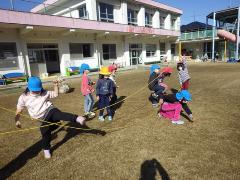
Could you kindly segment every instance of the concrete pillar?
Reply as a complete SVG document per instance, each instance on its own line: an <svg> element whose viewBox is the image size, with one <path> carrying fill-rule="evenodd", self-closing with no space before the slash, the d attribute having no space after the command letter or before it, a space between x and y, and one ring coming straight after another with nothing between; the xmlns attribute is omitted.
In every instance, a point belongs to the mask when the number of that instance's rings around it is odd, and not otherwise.
<svg viewBox="0 0 240 180"><path fill-rule="evenodd" d="M236 48L236 52L235 59L238 60L239 58L239 44L240 40L239 36L239 32L240 28L239 30L240 26L239 28L240 24L240 7L238 7L238 15L237 30L237 37Z"/></svg>
<svg viewBox="0 0 240 180"><path fill-rule="evenodd" d="M170 42L166 42L165 44L166 50L166 54L168 63L170 60L171 62L172 57L171 56L171 43Z"/></svg>
<svg viewBox="0 0 240 180"><path fill-rule="evenodd" d="M121 2L121 14L122 18L121 23L124 24L128 24L128 13L127 9L128 9L126 1L122 1L124 2Z"/></svg>
<svg viewBox="0 0 240 180"><path fill-rule="evenodd" d="M165 29L166 29L170 30L171 28L171 14L169 14L166 16L165 23Z"/></svg>
<svg viewBox="0 0 240 180"><path fill-rule="evenodd" d="M123 57L125 61L125 66L130 66L130 57L129 46L129 42L127 41L127 37L126 35L123 39L123 48L124 54L123 52Z"/></svg>
<svg viewBox="0 0 240 180"><path fill-rule="evenodd" d="M138 26L145 26L145 8L143 7L141 7L139 11L137 16L138 22Z"/></svg>
<svg viewBox="0 0 240 180"><path fill-rule="evenodd" d="M216 23L216 14L214 11L213 18L212 35L212 61L216 60L215 59L215 55L214 57L215 51L215 37Z"/></svg>
<svg viewBox="0 0 240 180"><path fill-rule="evenodd" d="M86 0L86 7L88 14L89 19L92 20L97 20L97 5L96 0Z"/></svg>
<svg viewBox="0 0 240 180"><path fill-rule="evenodd" d="M154 28L160 28L160 12L159 11L155 11L155 12L152 19L153 27Z"/></svg>
<svg viewBox="0 0 240 180"><path fill-rule="evenodd" d="M160 51L160 45L161 44L157 43L157 51L156 52L157 58L160 62L160 54L161 56Z"/></svg>
<svg viewBox="0 0 240 180"><path fill-rule="evenodd" d="M181 22L181 18L179 17L177 17L176 21L176 25L175 29L176 31L180 31Z"/></svg>

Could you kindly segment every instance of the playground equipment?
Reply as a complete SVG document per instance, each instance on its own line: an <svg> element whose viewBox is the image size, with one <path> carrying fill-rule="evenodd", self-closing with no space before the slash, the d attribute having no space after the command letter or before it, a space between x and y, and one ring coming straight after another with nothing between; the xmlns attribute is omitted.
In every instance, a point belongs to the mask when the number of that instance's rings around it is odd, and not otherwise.
<svg viewBox="0 0 240 180"><path fill-rule="evenodd" d="M232 42L237 42L237 36L234 34L228 31L220 29L221 30L217 30L217 33L218 37L222 38L226 40L228 40Z"/></svg>

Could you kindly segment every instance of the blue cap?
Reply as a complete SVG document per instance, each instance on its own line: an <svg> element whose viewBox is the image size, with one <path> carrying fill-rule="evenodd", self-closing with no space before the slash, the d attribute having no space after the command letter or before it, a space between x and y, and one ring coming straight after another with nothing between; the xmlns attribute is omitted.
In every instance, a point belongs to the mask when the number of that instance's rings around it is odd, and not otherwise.
<svg viewBox="0 0 240 180"><path fill-rule="evenodd" d="M176 92L176 97L178 100L182 100L183 98L188 101L191 101L192 100L190 92L187 90L183 90L181 91L177 93Z"/></svg>
<svg viewBox="0 0 240 180"><path fill-rule="evenodd" d="M42 89L42 83L39 77L30 77L28 80L28 89L31 91L41 91Z"/></svg>
<svg viewBox="0 0 240 180"><path fill-rule="evenodd" d="M83 63L80 68L80 74L83 74L85 70L90 70L90 66L87 64Z"/></svg>
<svg viewBox="0 0 240 180"><path fill-rule="evenodd" d="M152 74L156 69L160 69L162 67L158 66L160 65L154 64L150 67L150 74Z"/></svg>

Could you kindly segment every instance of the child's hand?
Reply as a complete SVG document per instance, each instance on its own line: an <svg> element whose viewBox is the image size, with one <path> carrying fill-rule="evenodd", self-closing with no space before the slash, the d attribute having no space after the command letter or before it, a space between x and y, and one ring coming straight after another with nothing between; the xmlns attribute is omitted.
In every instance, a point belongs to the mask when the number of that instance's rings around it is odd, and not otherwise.
<svg viewBox="0 0 240 180"><path fill-rule="evenodd" d="M118 89L120 86L117 86Z"/></svg>
<svg viewBox="0 0 240 180"><path fill-rule="evenodd" d="M53 83L55 85L59 85L60 82L58 80L54 80Z"/></svg>
<svg viewBox="0 0 240 180"><path fill-rule="evenodd" d="M16 121L15 125L16 125L17 128L21 128L22 127L20 121Z"/></svg>
<svg viewBox="0 0 240 180"><path fill-rule="evenodd" d="M99 96L96 96L97 102L99 100Z"/></svg>

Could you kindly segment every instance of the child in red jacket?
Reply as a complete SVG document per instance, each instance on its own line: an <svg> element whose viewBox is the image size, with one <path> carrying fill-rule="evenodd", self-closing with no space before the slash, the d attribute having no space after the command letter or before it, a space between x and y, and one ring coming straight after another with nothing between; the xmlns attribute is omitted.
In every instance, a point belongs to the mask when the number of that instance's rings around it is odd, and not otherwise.
<svg viewBox="0 0 240 180"><path fill-rule="evenodd" d="M96 113L92 112L94 101L92 94L94 91L93 87L92 86L94 85L94 81L93 83L88 76L88 75L90 68L88 64L82 64L80 69L80 73L83 74L82 77L81 87L81 91L84 97L84 107L85 115L91 118L92 118L96 115L94 114Z"/></svg>

